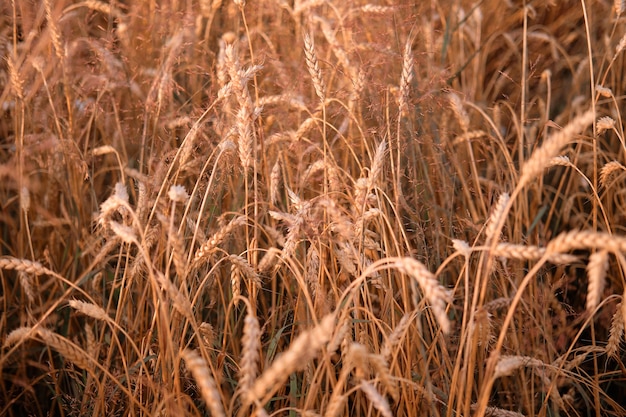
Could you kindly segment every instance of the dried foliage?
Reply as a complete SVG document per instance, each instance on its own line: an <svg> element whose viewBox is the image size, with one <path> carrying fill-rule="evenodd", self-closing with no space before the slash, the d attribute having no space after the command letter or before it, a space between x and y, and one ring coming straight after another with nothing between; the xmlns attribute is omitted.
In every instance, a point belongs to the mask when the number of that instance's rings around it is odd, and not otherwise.
<svg viewBox="0 0 626 417"><path fill-rule="evenodd" d="M626 26L624 2L390 1L383 3L326 0L130 2L35 0L0 2L0 395L0 416L302 415L307 416L626 416L624 329L626 319L626 139L623 114L626 89Z"/></svg>

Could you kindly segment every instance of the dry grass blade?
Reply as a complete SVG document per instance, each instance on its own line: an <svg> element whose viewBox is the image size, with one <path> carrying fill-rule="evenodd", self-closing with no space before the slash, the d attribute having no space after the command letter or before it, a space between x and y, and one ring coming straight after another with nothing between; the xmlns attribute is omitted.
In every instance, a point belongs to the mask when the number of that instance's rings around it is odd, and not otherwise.
<svg viewBox="0 0 626 417"><path fill-rule="evenodd" d="M217 387L209 369L204 359L194 351L186 349L182 352L182 356L185 361L187 369L190 370L199 388L203 398L210 411L212 416L217 417L225 417L226 415Z"/></svg>

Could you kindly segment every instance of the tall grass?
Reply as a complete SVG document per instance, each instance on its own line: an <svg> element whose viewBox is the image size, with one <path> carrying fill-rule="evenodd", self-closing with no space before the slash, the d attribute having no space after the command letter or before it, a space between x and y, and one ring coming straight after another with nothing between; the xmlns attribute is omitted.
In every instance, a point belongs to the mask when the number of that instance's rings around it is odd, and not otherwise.
<svg viewBox="0 0 626 417"><path fill-rule="evenodd" d="M0 306L0 416L158 415L449 416L624 416L626 388L623 337L626 314L626 149L624 122L626 24L622 2L554 2L456 1L368 3L364 1L114 1L22 0L0 4Z"/></svg>

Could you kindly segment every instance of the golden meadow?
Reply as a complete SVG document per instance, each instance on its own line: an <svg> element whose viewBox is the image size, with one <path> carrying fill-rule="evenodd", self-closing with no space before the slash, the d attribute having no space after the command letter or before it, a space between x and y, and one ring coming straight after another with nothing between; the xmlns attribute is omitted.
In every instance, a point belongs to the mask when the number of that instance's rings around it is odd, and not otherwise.
<svg viewBox="0 0 626 417"><path fill-rule="evenodd" d="M626 6L622 1L467 1L199 0L134 1L6 0L0 6L0 415L21 416L625 416L626 384L624 344L626 247L626 144L624 135Z"/></svg>

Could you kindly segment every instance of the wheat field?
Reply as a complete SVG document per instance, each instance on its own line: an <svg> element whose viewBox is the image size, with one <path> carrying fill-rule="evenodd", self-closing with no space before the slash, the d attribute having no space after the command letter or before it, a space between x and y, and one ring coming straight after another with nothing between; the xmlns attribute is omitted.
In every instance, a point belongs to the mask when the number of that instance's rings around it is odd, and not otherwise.
<svg viewBox="0 0 626 417"><path fill-rule="evenodd" d="M621 114L626 112L626 3L621 1L525 1L213 0L5 0L0 5L0 416L408 416L626 416L626 354L623 343L626 315L626 138Z"/></svg>

